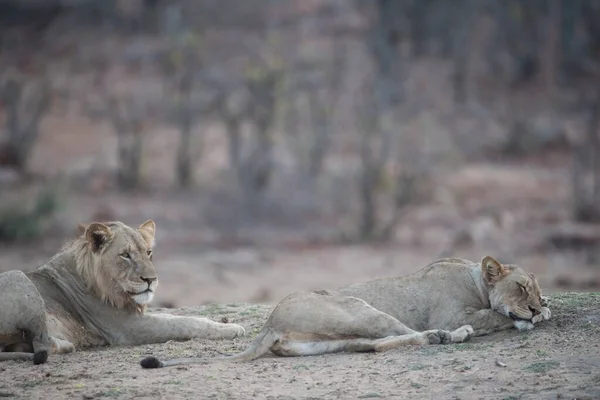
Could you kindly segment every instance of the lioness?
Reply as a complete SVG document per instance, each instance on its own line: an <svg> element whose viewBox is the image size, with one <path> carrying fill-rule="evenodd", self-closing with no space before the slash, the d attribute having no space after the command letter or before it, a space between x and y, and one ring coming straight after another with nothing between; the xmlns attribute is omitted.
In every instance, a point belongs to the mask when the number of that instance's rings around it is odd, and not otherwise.
<svg viewBox="0 0 600 400"><path fill-rule="evenodd" d="M447 258L434 262L420 271L405 277L375 280L343 287L333 291L300 292L287 297L276 306L262 330L246 351L235 355L213 359L189 358L161 361L154 357L147 357L140 362L143 368L154 368L219 360L250 361L271 352L283 356L304 356L346 351L383 351L410 344L446 344L466 341L473 335L477 336L515 327L519 330L533 329L533 324L550 318L551 314L534 276L515 265L502 265L488 255L479 263L457 258Z"/></svg>
<svg viewBox="0 0 600 400"><path fill-rule="evenodd" d="M187 340L198 337L213 339L232 339L245 333L241 325L219 323L203 318L144 313L146 307L152 300L158 284L158 278L152 260L156 225L150 219L136 230L120 222L94 223L82 228L83 234L63 247L50 261L31 272L11 271L0 274L0 346L4 351L0 353L0 361L20 359L32 360L37 364L44 363L49 353L64 353L87 347L107 345L136 345L150 343L161 343L171 340Z"/></svg>

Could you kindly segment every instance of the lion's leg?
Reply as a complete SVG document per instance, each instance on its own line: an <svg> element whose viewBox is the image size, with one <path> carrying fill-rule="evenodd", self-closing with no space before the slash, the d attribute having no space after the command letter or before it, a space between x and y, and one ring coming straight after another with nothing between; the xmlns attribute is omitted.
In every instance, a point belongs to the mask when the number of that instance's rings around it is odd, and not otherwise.
<svg viewBox="0 0 600 400"><path fill-rule="evenodd" d="M33 349L33 360L35 364L45 363L52 346L52 342L49 336L46 315L45 303L35 286L23 272L19 271L10 271L0 275L0 287L2 310L0 318L5 329L21 332L25 335L27 345L30 342Z"/></svg>
<svg viewBox="0 0 600 400"><path fill-rule="evenodd" d="M62 354L63 353L70 353L75 351L75 349L74 345L70 342L69 341L53 337L51 338L52 346L52 353Z"/></svg>
<svg viewBox="0 0 600 400"><path fill-rule="evenodd" d="M215 339L232 339L245 334L245 329L240 325L229 323L221 323L210 320L206 318L182 316L175 316L167 314L146 314L123 321L122 324L127 327L127 333L121 336L119 342L110 344L117 344L136 345L152 343L163 343L171 340L180 341L189 340L194 338Z"/></svg>

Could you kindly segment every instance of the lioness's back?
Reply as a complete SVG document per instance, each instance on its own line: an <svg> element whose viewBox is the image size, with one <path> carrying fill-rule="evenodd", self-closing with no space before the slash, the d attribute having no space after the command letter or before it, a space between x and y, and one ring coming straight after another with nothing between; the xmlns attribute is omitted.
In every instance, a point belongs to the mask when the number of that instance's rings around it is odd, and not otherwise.
<svg viewBox="0 0 600 400"><path fill-rule="evenodd" d="M468 284L473 281L468 272L473 268L477 268L477 264L467 260L456 258L448 258L435 261L415 273L395 278L383 278L345 286L335 291L337 294L356 297L362 299L375 308L392 316L414 329L428 329L426 322L422 316L429 313L429 309L441 305L448 305L449 299L463 297L468 290L470 296L478 296ZM402 303L402 307L397 306Z"/></svg>

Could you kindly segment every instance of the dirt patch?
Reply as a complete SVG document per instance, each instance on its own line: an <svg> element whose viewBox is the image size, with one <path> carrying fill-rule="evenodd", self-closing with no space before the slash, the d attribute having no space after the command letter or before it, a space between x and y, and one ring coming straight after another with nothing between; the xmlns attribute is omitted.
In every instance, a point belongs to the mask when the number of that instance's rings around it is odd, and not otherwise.
<svg viewBox="0 0 600 400"><path fill-rule="evenodd" d="M513 330L475 339L467 343L451 345L408 347L383 353L349 354L286 358L272 356L241 364L199 365L143 371L137 362L149 354L166 358L192 356L214 356L243 350L256 335L272 309L271 305L249 304L213 304L201 307L151 310L182 315L200 315L219 320L223 318L244 325L248 332L246 337L232 341L191 340L187 342L131 347L116 347L52 356L48 364L36 366L23 362L5 362L0 365L0 397L27 399L47 398L198 399L260 398L271 399L405 398L466 399L554 399L558 398L597 399L600 394L600 293L555 293L550 296L553 319L540 325L530 332L522 333Z"/></svg>

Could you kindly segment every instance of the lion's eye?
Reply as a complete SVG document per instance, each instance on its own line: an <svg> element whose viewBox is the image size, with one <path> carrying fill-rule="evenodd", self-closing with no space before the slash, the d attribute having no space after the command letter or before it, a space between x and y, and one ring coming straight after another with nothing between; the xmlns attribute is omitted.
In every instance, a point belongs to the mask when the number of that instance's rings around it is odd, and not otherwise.
<svg viewBox="0 0 600 400"><path fill-rule="evenodd" d="M121 253L120 256L125 259L129 259L131 258L129 252L123 252L125 253Z"/></svg>
<svg viewBox="0 0 600 400"><path fill-rule="evenodd" d="M520 289L523 293L526 293L527 292L526 288L523 284L519 283L518 284L518 285Z"/></svg>

